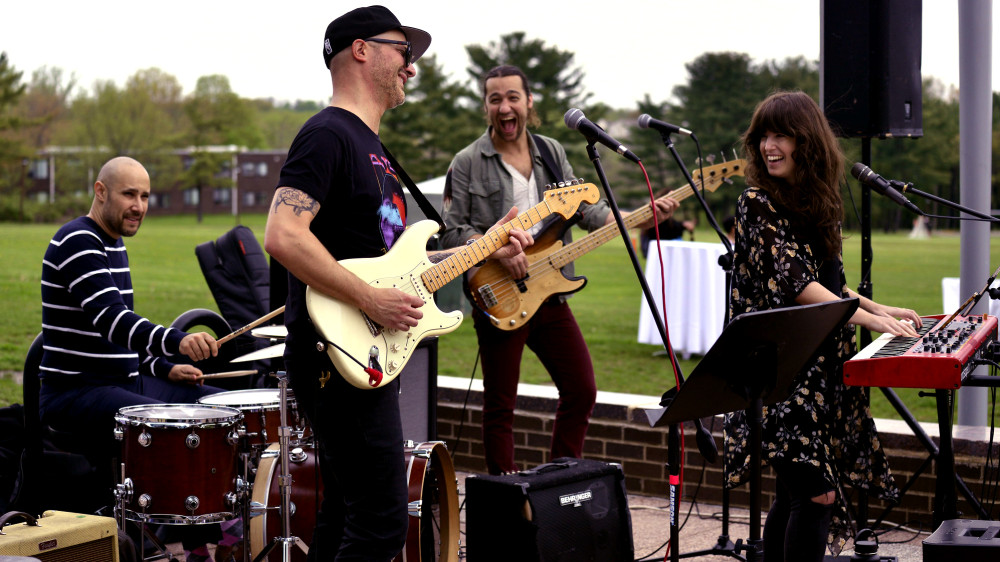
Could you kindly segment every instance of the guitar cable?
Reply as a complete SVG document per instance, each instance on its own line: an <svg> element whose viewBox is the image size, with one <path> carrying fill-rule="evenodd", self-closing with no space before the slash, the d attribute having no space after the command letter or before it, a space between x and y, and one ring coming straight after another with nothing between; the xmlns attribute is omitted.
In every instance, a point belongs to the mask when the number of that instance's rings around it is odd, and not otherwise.
<svg viewBox="0 0 1000 562"><path fill-rule="evenodd" d="M358 364L369 377L369 385L374 388L380 386L384 376L383 371L367 366L353 356L340 346L328 340L322 340L319 345L328 345L333 347L342 353L342 354Z"/></svg>

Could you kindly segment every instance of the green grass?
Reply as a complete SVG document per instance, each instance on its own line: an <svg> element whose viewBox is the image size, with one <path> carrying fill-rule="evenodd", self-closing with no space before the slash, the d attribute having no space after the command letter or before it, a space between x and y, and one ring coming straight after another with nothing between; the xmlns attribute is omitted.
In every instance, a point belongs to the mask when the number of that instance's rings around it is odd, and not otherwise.
<svg viewBox="0 0 1000 562"><path fill-rule="evenodd" d="M622 241L614 240L578 259L577 271L589 278L588 286L571 299L571 305L587 341L597 374L598 389L657 396L673 386L673 375L664 356L655 354L659 347L637 343L640 291ZM193 251L198 244L215 239L237 223L232 216L207 216L200 225L193 216L149 217L136 237L127 240L138 312L157 322L167 324L182 313L193 308L217 309ZM912 308L924 315L941 313L941 277L959 275L959 239L957 234L939 233L929 240L909 240L905 234L873 234L874 265L873 274L874 293L877 301ZM0 371L20 371L28 346L40 328L39 282L42 255L57 225L27 225L0 223L0 260L5 266L0 273L0 291L6 301L3 328L0 338ZM466 320L457 331L439 338L439 374L468 378L473 370L477 345L472 323ZM844 244L849 286L857 287L860 267L860 235L854 234ZM909 409L922 421L936 421L933 400L918 398L917 391L899 390ZM522 364L522 382L551 385L548 375L529 350ZM0 379L0 404L20 401L20 389L8 379ZM876 417L898 417L877 391L872 406ZM264 215L244 215L240 220L262 238L265 219ZM691 374L698 357L680 363L685 377ZM993 244L991 264L1000 263L1000 248ZM714 240L712 233L698 231L697 240Z"/></svg>

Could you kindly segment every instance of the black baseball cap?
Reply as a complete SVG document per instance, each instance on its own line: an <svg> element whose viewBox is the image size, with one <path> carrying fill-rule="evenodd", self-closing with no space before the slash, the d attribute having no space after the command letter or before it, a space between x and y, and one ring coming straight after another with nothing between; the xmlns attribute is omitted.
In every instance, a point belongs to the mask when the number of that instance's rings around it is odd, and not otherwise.
<svg viewBox="0 0 1000 562"><path fill-rule="evenodd" d="M369 38L384 32L397 29L403 32L406 38L411 44L412 62L416 62L428 48L431 42L431 36L425 31L412 27L402 26L394 14L388 8L376 5L355 9L333 20L327 27L323 48L325 67L329 68L332 57L352 44L354 40Z"/></svg>

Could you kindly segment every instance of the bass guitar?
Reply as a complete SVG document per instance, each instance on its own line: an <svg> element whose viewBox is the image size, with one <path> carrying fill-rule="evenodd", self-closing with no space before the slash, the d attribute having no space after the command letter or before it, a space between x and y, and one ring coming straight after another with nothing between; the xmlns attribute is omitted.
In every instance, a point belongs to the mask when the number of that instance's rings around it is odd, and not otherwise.
<svg viewBox="0 0 1000 562"><path fill-rule="evenodd" d="M460 310L445 314L434 303L433 294L506 244L513 227L526 230L553 213L570 218L582 203L594 203L600 199L600 190L593 184L581 184L578 180L544 192L541 202L436 264L430 262L426 250L428 240L439 228L436 222L428 220L421 221L408 228L385 255L373 258L346 259L338 262L373 287L398 289L421 298L426 303L421 309L423 316L417 326L404 330L382 327L361 310L309 287L306 292L306 303L311 320L326 346L326 351L339 372L348 382L359 388L375 388L391 381L400 373L421 340L454 331L464 318Z"/></svg>
<svg viewBox="0 0 1000 562"><path fill-rule="evenodd" d="M466 285L467 296L475 306L487 314L492 324L503 330L516 330L528 322L544 301L554 295L574 293L586 285L586 277L567 278L561 271L564 266L620 235L616 222L607 224L579 240L563 246L562 236L565 228L564 221L556 221L536 237L533 245L525 250L529 263L527 277L515 280L499 262L491 260L471 274ZM732 177L744 175L744 160L738 159L704 168L705 179L701 180L701 170L694 174L695 183L714 193L720 184ZM623 218L626 228L632 228L652 217L652 208L647 205ZM691 186L686 184L670 192L668 196L678 201L685 199L693 194Z"/></svg>

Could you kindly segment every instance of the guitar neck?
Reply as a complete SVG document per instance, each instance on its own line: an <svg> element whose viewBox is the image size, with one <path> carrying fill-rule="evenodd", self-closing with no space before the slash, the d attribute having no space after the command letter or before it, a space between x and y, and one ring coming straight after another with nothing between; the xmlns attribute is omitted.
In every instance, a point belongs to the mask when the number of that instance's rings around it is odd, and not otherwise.
<svg viewBox="0 0 1000 562"><path fill-rule="evenodd" d="M616 223L612 222L596 230L577 241L571 243L550 255L551 262L556 269L560 269L589 252L618 237L620 233ZM639 209L623 217L623 221L627 229L635 228L639 224L650 219L654 215L651 206L645 205ZM677 201L682 201L693 194L693 190L688 183L668 193L668 197Z"/></svg>
<svg viewBox="0 0 1000 562"><path fill-rule="evenodd" d="M513 220L487 232L484 236L465 246L437 264L430 267L421 274L421 278L429 291L435 292L451 281L457 278L496 251L508 243L510 231L514 228L526 230L539 223L553 212L547 200L539 203L527 211L516 216Z"/></svg>

